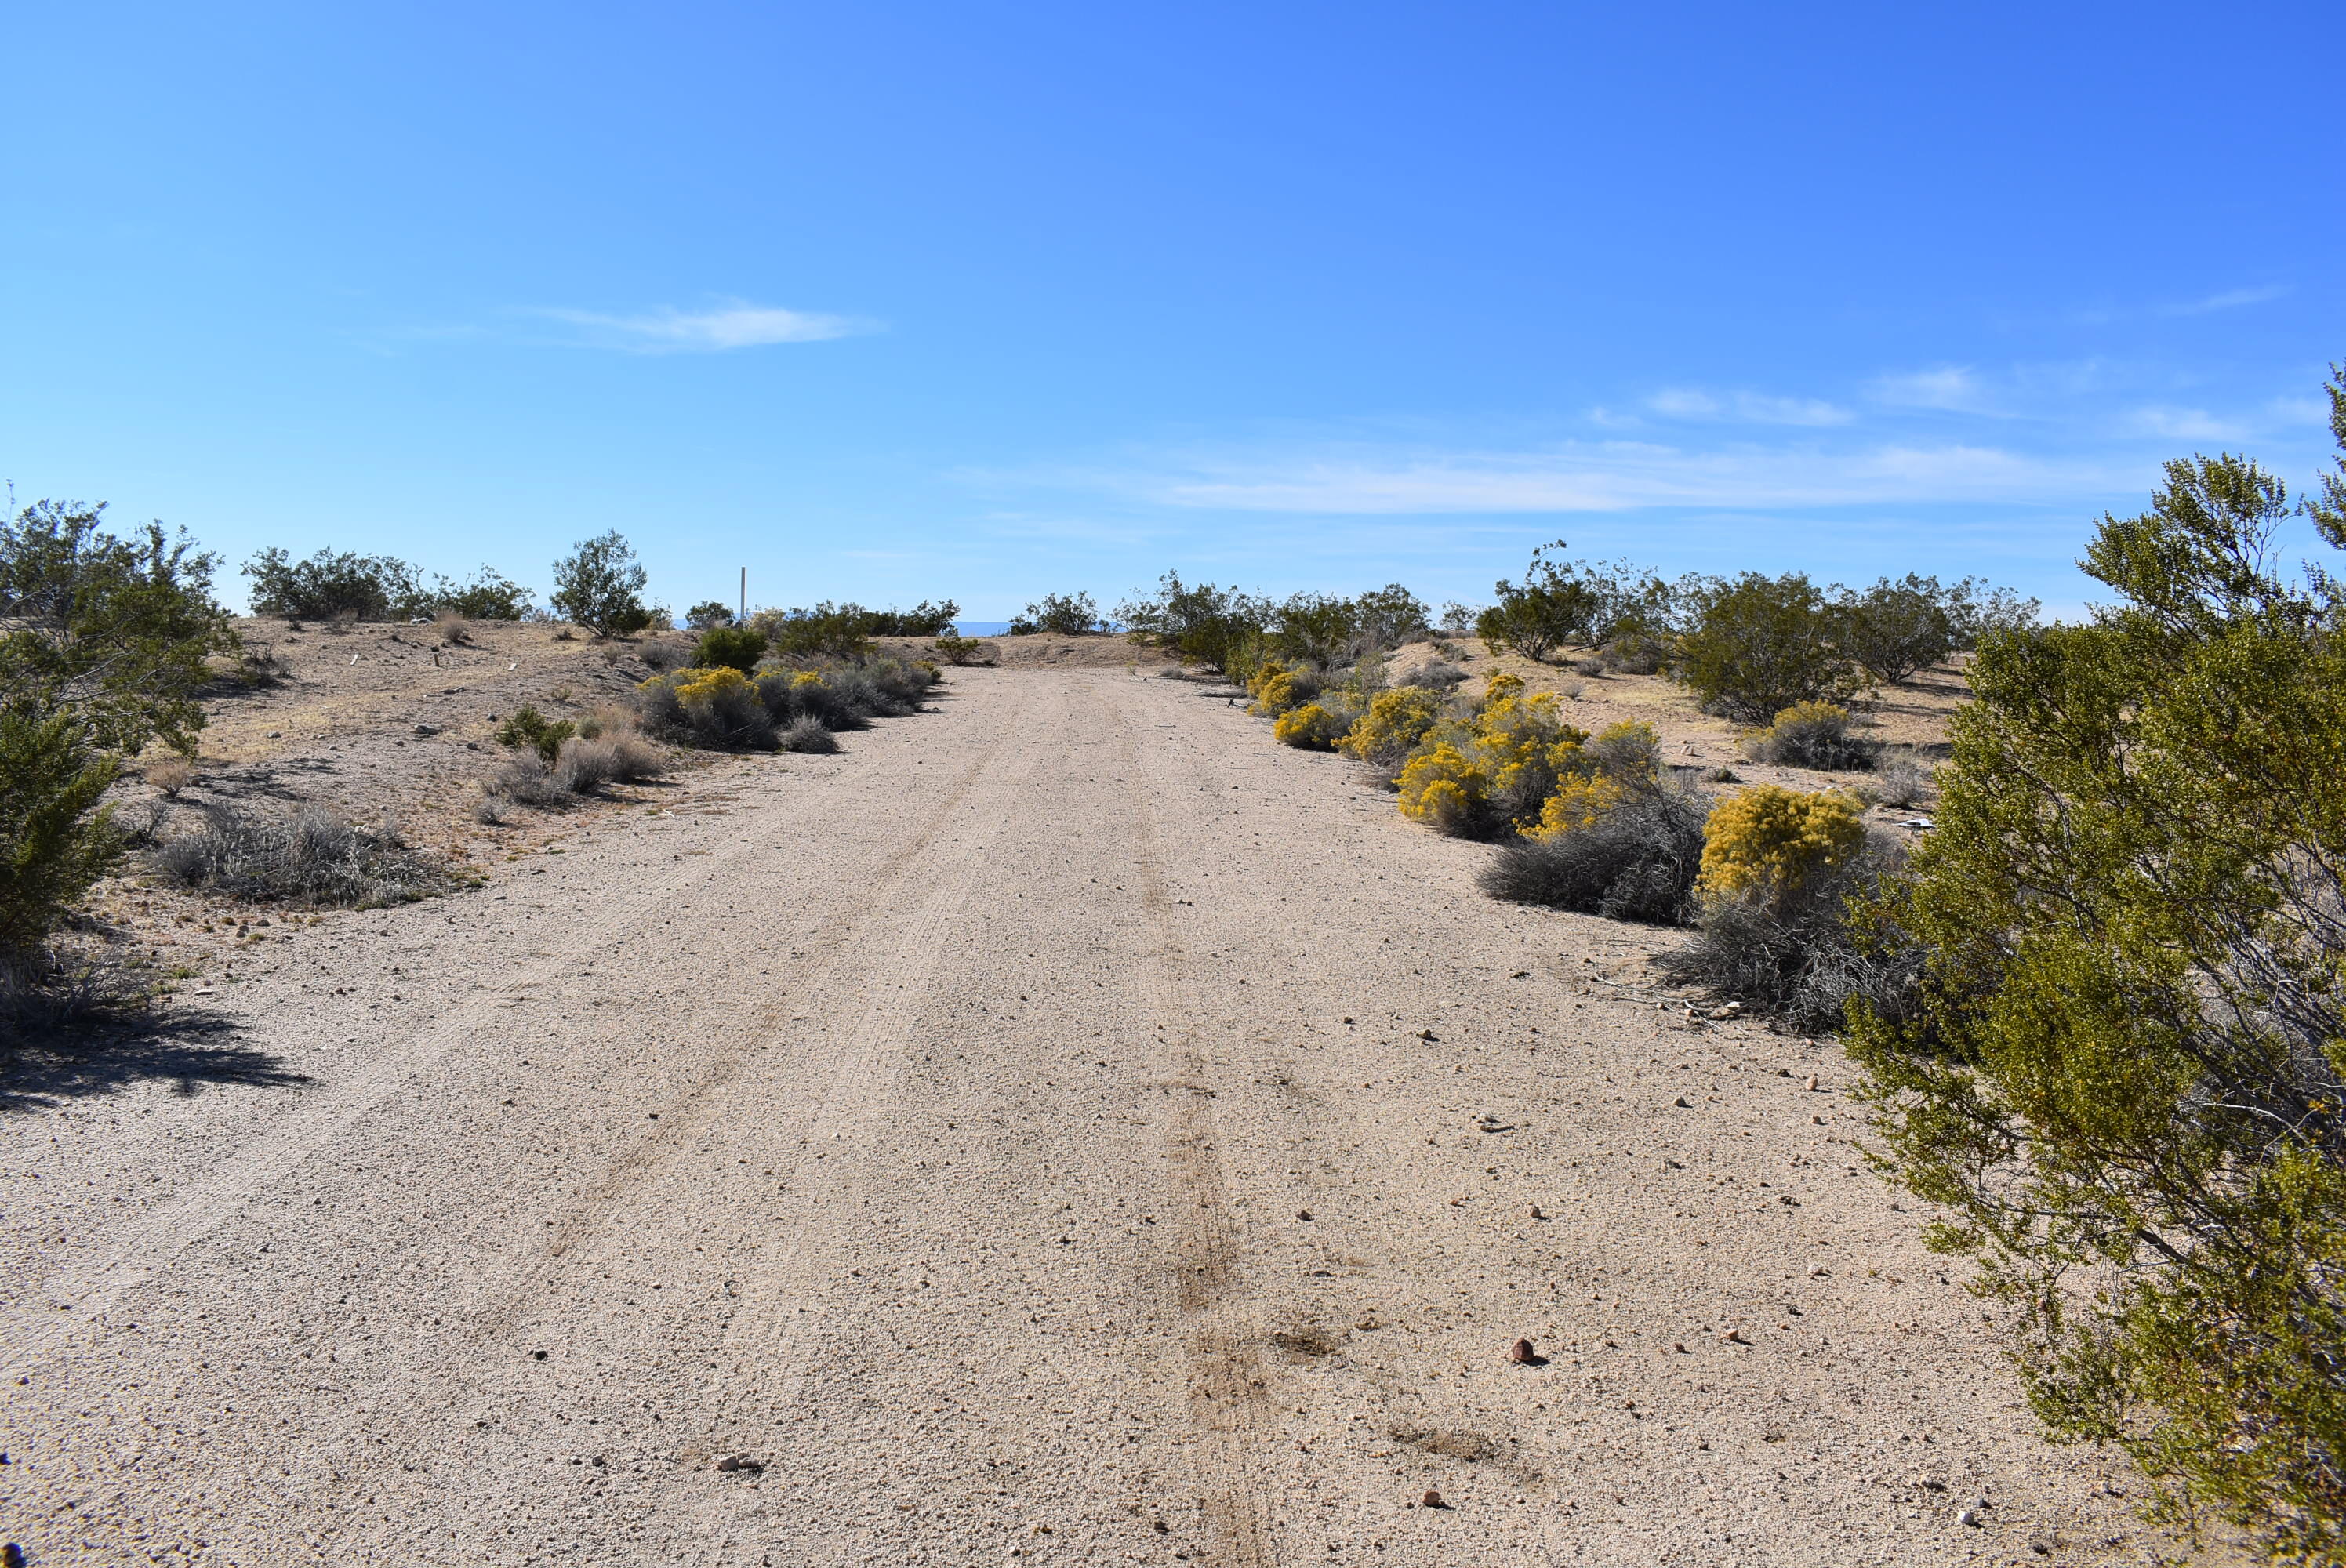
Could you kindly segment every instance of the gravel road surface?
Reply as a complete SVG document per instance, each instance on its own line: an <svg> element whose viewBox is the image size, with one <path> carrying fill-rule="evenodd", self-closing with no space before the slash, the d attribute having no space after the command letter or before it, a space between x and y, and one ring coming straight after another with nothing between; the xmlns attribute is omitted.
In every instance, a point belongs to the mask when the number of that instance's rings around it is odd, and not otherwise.
<svg viewBox="0 0 2346 1568"><path fill-rule="evenodd" d="M2147 1562L2153 1547L2109 1459L2040 1444L1968 1298L1852 1148L1862 1130L1832 1050L1641 1001L1651 932L1493 903L1471 881L1486 851L1410 827L1350 763L1271 746L1265 726L1190 684L1104 670L969 670L923 715L847 738L843 755L729 762L668 809L612 816L460 896L342 920L259 946L211 998L223 1025L50 1089L18 1084L0 1117L5 1232L0 1532L39 1564L885 1564L969 1562L1423 1564Z"/></svg>

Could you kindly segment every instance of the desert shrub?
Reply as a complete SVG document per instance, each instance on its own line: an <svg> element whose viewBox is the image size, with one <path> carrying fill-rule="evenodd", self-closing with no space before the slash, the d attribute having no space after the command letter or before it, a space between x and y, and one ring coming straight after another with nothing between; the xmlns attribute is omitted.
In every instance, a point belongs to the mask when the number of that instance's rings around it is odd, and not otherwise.
<svg viewBox="0 0 2346 1568"><path fill-rule="evenodd" d="M688 609L684 617L684 626L697 633L734 626L736 617L734 607L721 601L708 600L695 604Z"/></svg>
<svg viewBox="0 0 2346 1568"><path fill-rule="evenodd" d="M1184 585L1176 573L1167 572L1154 595L1128 599L1114 612L1137 642L1171 649L1185 663L1205 663L1239 678L1228 661L1232 654L1261 636L1274 610L1268 600L1209 584Z"/></svg>
<svg viewBox="0 0 2346 1568"><path fill-rule="evenodd" d="M1095 635L1110 631L1114 628L1100 617L1096 602L1088 592L1070 595L1047 594L1025 606L1025 613L1009 623L1009 636L1024 636L1043 633L1069 636Z"/></svg>
<svg viewBox="0 0 2346 1568"><path fill-rule="evenodd" d="M831 730L811 715L803 715L793 719L780 730L779 738L782 748L794 753L810 754L832 754L840 749L839 743Z"/></svg>
<svg viewBox="0 0 2346 1568"><path fill-rule="evenodd" d="M1498 898L1649 923L1671 923L1683 920L1699 866L1708 806L1699 797L1678 788L1658 785L1633 791L1614 784L1610 800L1573 824L1558 821L1545 831L1504 845L1478 880L1484 891Z"/></svg>
<svg viewBox="0 0 2346 1568"><path fill-rule="evenodd" d="M1652 675L1661 672L1670 663L1671 645L1667 636L1655 631L1641 629L1621 633L1603 644L1595 661L1596 670L1583 669L1584 674L1618 673L1635 675Z"/></svg>
<svg viewBox="0 0 2346 1568"><path fill-rule="evenodd" d="M569 793L586 794L611 781L632 782L658 776L664 769L659 750L635 735L618 731L597 738L575 737L564 743L552 771L556 781Z"/></svg>
<svg viewBox="0 0 2346 1568"><path fill-rule="evenodd" d="M1464 682L1468 677L1467 672L1458 666L1440 658L1430 660L1402 678L1402 684L1421 687L1438 691L1445 691Z"/></svg>
<svg viewBox="0 0 2346 1568"><path fill-rule="evenodd" d="M1464 721L1434 722L1425 729L1417 752L1403 764L1397 780L1403 814L1453 834L1474 835L1527 830L1537 822L1544 804L1567 776L1589 771L1580 751L1587 734L1563 722L1553 694L1526 695L1521 678L1502 673L1490 677L1482 704Z"/></svg>
<svg viewBox="0 0 2346 1568"><path fill-rule="evenodd" d="M570 804L574 792L561 774L532 752L505 760L482 785L485 799L551 810Z"/></svg>
<svg viewBox="0 0 2346 1568"><path fill-rule="evenodd" d="M696 645L691 662L700 667L730 667L746 675L754 670L766 650L766 638L753 628L722 626L705 630Z"/></svg>
<svg viewBox="0 0 2346 1568"><path fill-rule="evenodd" d="M2082 624L1991 634L1968 671L1975 699L1957 713L1931 831L1882 904L1927 951L1919 1019L1857 1018L1851 1043L1898 1180L1952 1216L1928 1235L1933 1247L1979 1260L1974 1288L2000 1302L2031 1405L2055 1437L2116 1443L2154 1481L2157 1516L2186 1522L2204 1509L2247 1529L2274 1560L2338 1563L2346 1553L2346 592L2334 555L2297 576L2282 567L2278 535L2294 510L2283 484L2245 457L2174 462L2146 514L2103 520L2084 565L2116 596ZM2329 551L2346 550L2346 459L2304 509ZM2346 451L2346 381L2331 382L2332 431Z"/></svg>
<svg viewBox="0 0 2346 1568"><path fill-rule="evenodd" d="M1748 572L1736 578L1701 583L1686 592L1688 626L1676 641L1673 677L1698 695L1706 709L1743 723L1760 724L1794 704L1846 698L1858 686L1856 665L1841 646L1841 619L1824 595L1804 574L1788 574L1778 578Z"/></svg>
<svg viewBox="0 0 2346 1568"><path fill-rule="evenodd" d="M1505 826L1525 827L1536 820L1545 802L1567 775L1586 769L1579 751L1588 734L1564 722L1553 694L1525 695L1520 679L1494 675L1487 684L1486 701L1474 722L1474 753L1487 779L1485 793L1488 803Z"/></svg>
<svg viewBox="0 0 2346 1568"><path fill-rule="evenodd" d="M1864 827L1855 801L1837 790L1810 793L1760 784L1723 800L1715 807L1708 825L1698 885L1706 894L1733 897L1750 893L1763 899L1789 896L1858 850L1864 841Z"/></svg>
<svg viewBox="0 0 2346 1568"><path fill-rule="evenodd" d="M1877 760L1874 785L1881 800L1889 805L1902 808L1912 806L1925 797L1931 787L1933 771L1911 750L1887 754Z"/></svg>
<svg viewBox="0 0 2346 1568"><path fill-rule="evenodd" d="M172 537L152 524L124 539L104 531L103 507L43 501L0 523L0 701L40 717L67 709L78 715L92 744L103 749L134 754L154 738L179 748L205 721L198 696L213 677L206 661L213 655L238 653L240 646L209 585L215 561L183 534Z"/></svg>
<svg viewBox="0 0 2346 1568"><path fill-rule="evenodd" d="M43 714L26 703L0 703L0 978L14 991L27 988L43 967L44 945L74 903L109 870L120 853L121 839L100 799L117 774L118 763L95 748L85 721L68 709Z"/></svg>
<svg viewBox="0 0 2346 1568"><path fill-rule="evenodd" d="M1584 743L1584 755L1589 766L1603 776L1641 783L1659 778L1660 739L1650 725L1627 720L1609 727Z"/></svg>
<svg viewBox="0 0 2346 1568"><path fill-rule="evenodd" d="M638 651L647 667L657 672L666 672L688 667L692 662L692 648L678 641L663 638L653 638L644 642Z"/></svg>
<svg viewBox="0 0 2346 1568"><path fill-rule="evenodd" d="M824 661L810 669L768 660L750 677L729 667L691 667L651 677L638 687L636 710L648 733L684 744L720 748L771 749L781 743L780 733L802 718L833 731L866 728L872 717L898 717L918 712L922 697L941 677L935 665L876 656L864 662Z"/></svg>
<svg viewBox="0 0 2346 1568"><path fill-rule="evenodd" d="M836 604L825 600L811 608L765 609L751 616L750 625L767 638L776 655L787 658L860 659L871 657L873 637L938 637L952 633L960 607L952 600L936 605L924 600L910 611L869 609L855 603Z"/></svg>
<svg viewBox="0 0 2346 1568"><path fill-rule="evenodd" d="M569 720L551 720L529 705L524 705L507 718L494 734L498 744L512 748L528 748L547 766L554 766L565 743L577 733L576 726Z"/></svg>
<svg viewBox="0 0 2346 1568"><path fill-rule="evenodd" d="M1945 659L1954 650L1955 630L1947 594L1935 578L1911 575L1894 583L1885 576L1862 593L1841 592L1839 604L1843 647L1872 680L1894 685Z"/></svg>
<svg viewBox="0 0 2346 1568"><path fill-rule="evenodd" d="M1443 714L1443 698L1434 691L1423 687L1401 687L1376 694L1336 748L1344 754L1366 762L1389 767L1398 764L1424 739Z"/></svg>
<svg viewBox="0 0 2346 1568"><path fill-rule="evenodd" d="M1778 712L1770 727L1748 737L1744 744L1749 756L1763 763L1822 770L1862 769L1872 765L1877 747L1849 733L1850 715L1846 708L1825 702L1802 702Z"/></svg>
<svg viewBox="0 0 2346 1568"><path fill-rule="evenodd" d="M687 668L669 678L679 712L696 744L721 748L766 749L773 745L774 725L761 691L740 670L728 666L712 668Z"/></svg>
<svg viewBox="0 0 2346 1568"><path fill-rule="evenodd" d="M176 799L181 791L193 783L195 777L194 764L186 756L176 753L166 753L143 765L141 771L144 780L168 799Z"/></svg>
<svg viewBox="0 0 2346 1568"><path fill-rule="evenodd" d="M460 583L438 575L421 608L424 613L459 616L472 620L518 621L526 618L534 609L532 591L484 565L472 579Z"/></svg>
<svg viewBox="0 0 2346 1568"><path fill-rule="evenodd" d="M306 560L294 561L281 546L260 550L241 569L251 581L250 601L254 615L327 621L342 615L361 622L403 618L417 614L426 596L416 567L388 555L366 555L321 548Z"/></svg>
<svg viewBox="0 0 2346 1568"><path fill-rule="evenodd" d="M1350 727L1349 721L1318 703L1311 703L1281 713L1274 728L1274 736L1278 743L1298 748L1327 751L1335 749L1337 743L1345 738Z"/></svg>
<svg viewBox="0 0 2346 1568"><path fill-rule="evenodd" d="M1522 583L1496 583L1494 605L1477 615L1474 629L1493 649L1510 648L1536 662L1567 642L1599 646L1637 629L1660 626L1670 618L1672 589L1658 576L1625 563L1566 562L1560 558L1566 542L1559 540L1535 549Z"/></svg>
<svg viewBox="0 0 2346 1568"><path fill-rule="evenodd" d="M614 531L579 543L573 555L556 563L553 569L556 588L548 600L554 610L600 638L630 634L651 626L656 616L640 596L648 578L625 537Z"/></svg>
<svg viewBox="0 0 2346 1568"><path fill-rule="evenodd" d="M406 846L393 830L363 831L331 811L311 806L282 816L260 816L222 803L206 807L207 826L158 846L150 858L157 871L169 880L247 900L364 908L411 901L442 891L449 880L439 863Z"/></svg>
<svg viewBox="0 0 2346 1568"><path fill-rule="evenodd" d="M2025 632L2035 626L2042 607L2038 600L2007 588L1994 587L1982 579L1968 576L1946 591L1946 605L1951 625L1953 647L1961 652L1979 649L1991 637L2004 632Z"/></svg>
<svg viewBox="0 0 2346 1568"><path fill-rule="evenodd" d="M991 664L992 660L985 657L986 646L982 639L954 635L938 636L933 644L934 651L948 662L957 667Z"/></svg>
<svg viewBox="0 0 2346 1568"><path fill-rule="evenodd" d="M1450 834L1463 836L1476 831L1486 819L1489 776L1455 746L1438 742L1409 758L1397 780L1400 809L1404 816Z"/></svg>
<svg viewBox="0 0 2346 1568"><path fill-rule="evenodd" d="M1321 693L1321 686L1318 673L1307 667L1289 666L1273 659L1262 661L1246 685L1254 700L1250 711L1261 716L1275 717L1304 704Z"/></svg>
<svg viewBox="0 0 2346 1568"><path fill-rule="evenodd" d="M1903 1020L1916 1015L1922 951L1893 922L1871 915L1868 905L1898 861L1894 851L1862 839L1837 858L1813 857L1798 881L1770 887L1752 885L1732 893L1705 892L1698 896L1694 935L1686 946L1657 957L1665 975L1719 998L1741 1002L1790 1028L1814 1034L1842 1028L1854 1004L1880 1018Z"/></svg>

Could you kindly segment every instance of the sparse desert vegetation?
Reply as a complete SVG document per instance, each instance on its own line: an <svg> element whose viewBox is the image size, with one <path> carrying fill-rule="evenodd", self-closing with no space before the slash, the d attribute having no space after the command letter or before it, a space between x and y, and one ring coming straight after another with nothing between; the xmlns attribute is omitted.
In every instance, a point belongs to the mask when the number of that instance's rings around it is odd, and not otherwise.
<svg viewBox="0 0 2346 1568"><path fill-rule="evenodd" d="M2288 497L2244 459L2174 465L2149 514L2104 524L2090 565L2119 601L2080 624L2043 627L2014 596L1912 575L1852 592L1788 574L1678 579L1542 552L1489 610L1430 612L1402 586L1272 600L1173 575L1116 611L1133 641L1113 644L1088 597L1046 595L1003 664L951 631L951 602L898 613L831 603L738 618L710 600L667 631L623 539L588 540L556 575L588 645L552 623L426 597L416 571L385 556L264 555L258 573L287 607L256 681L252 643L209 596L209 557L157 532L115 539L93 509L29 508L11 523L0 787L11 871L0 913L13 1028L122 1014L197 972L166 961L162 938L249 956L328 911L382 911L485 881L507 858L567 856L594 823L632 823L638 868L712 853L670 807L694 778L833 779L859 760L784 766L926 707L952 661L989 691L1080 649L1052 714L1063 747L1119 698L1220 714L1239 697L1107 674L1137 644L1226 677L1270 731L1266 768L1346 769L1413 827L1351 830L1355 962L1372 971L1390 954L1369 848L1440 877L1467 867L1524 935L1517 970L1483 946L1474 972L1505 988L1555 972L1530 936L1614 930L1637 965L1576 977L1574 1039L1598 1052L1600 986L1618 988L1646 1028L1806 1053L1844 1040L1891 1177L1935 1209L1929 1246L1970 1258L2045 1430L2117 1446L2150 1478L2156 1518L2181 1528L2209 1513L2271 1553L2325 1561L2346 1548L2346 1492L2331 1481L2346 1184L2337 1152L2346 943L2330 779L2341 742L2336 585L2278 575L2270 545ZM1177 964L1168 932L1230 866L1132 830L1073 899L1137 898L1135 950ZM336 781L356 693L372 691L357 779L433 800L423 834L401 831L387 791L362 817L289 783L287 732L309 725L305 769ZM1330 1009L1329 1038L1362 1052L1362 1018L1382 1030L1383 1067L1466 1075L1445 1054L1473 1010L1410 1020ZM1194 842L1241 843L1206 774L1143 785ZM1602 1084L1636 1070L1669 1113L1697 1113L1692 1044L1671 1043L1639 1070L1601 1055ZM1003 836L1007 771L931 791L930 854L984 799ZM1545 1035L1560 1019L1534 1006L1518 1017L1526 1081L1585 1067ZM1850 1152L1819 1099L1798 1111L1815 1140L1760 1186ZM1481 1102L1447 1131L1476 1157L1521 1128ZM2329 543L2346 549L2346 468L2310 507ZM1442 1207L1466 1218L1499 1164L1473 1167ZM1120 788L1139 745L1086 762ZM1832 1069L1819 1053L1797 1057L1808 1095ZM1185 854L1195 880L1143 889ZM1290 843L1311 843L1311 810L1292 806ZM894 753L905 788L933 759ZM671 868L667 895L715 880ZM1444 1153L1439 1127L1399 1163ZM1164 986L1130 1003L1159 1024ZM1719 1200L1676 1196L1675 1221ZM1712 1342L1751 1348L1740 1320Z"/></svg>

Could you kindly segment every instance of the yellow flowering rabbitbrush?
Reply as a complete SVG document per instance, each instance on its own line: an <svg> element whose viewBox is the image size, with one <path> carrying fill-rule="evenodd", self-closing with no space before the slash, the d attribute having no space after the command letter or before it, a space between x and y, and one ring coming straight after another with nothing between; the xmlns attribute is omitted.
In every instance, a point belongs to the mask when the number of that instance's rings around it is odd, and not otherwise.
<svg viewBox="0 0 2346 1568"><path fill-rule="evenodd" d="M1815 873L1841 863L1863 845L1864 830L1857 801L1840 791L1801 792L1763 784L1720 801L1708 819L1698 886L1706 894L1731 897L1751 894L1773 901L1797 891Z"/></svg>
<svg viewBox="0 0 2346 1568"><path fill-rule="evenodd" d="M1289 709L1279 717L1274 728L1274 738L1281 744L1302 749L1332 750L1348 731L1344 720L1315 702Z"/></svg>

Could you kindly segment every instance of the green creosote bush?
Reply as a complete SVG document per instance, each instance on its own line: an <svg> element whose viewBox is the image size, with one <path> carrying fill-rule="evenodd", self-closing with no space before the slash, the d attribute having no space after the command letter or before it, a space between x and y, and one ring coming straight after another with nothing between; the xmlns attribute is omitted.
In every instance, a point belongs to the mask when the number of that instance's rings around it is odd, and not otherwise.
<svg viewBox="0 0 2346 1568"><path fill-rule="evenodd" d="M686 611L683 624L687 628L698 632L732 626L736 619L734 607L721 601L708 600L694 605Z"/></svg>
<svg viewBox="0 0 2346 1568"><path fill-rule="evenodd" d="M469 619L510 621L523 618L532 608L532 592L486 565L464 583L438 575L428 587L419 568L399 558L322 548L306 559L296 561L280 546L260 550L241 569L252 581L250 597L254 615L297 620L379 621L454 615Z"/></svg>
<svg viewBox="0 0 2346 1568"><path fill-rule="evenodd" d="M514 712L494 734L498 744L512 748L527 748L535 751L545 765L550 768L557 760L563 744L577 733L577 727L569 720L551 720L529 705L524 705Z"/></svg>
<svg viewBox="0 0 2346 1568"><path fill-rule="evenodd" d="M768 647L765 636L753 628L721 626L704 630L695 647L691 662L700 667L730 667L746 674L754 671Z"/></svg>
<svg viewBox="0 0 2346 1568"><path fill-rule="evenodd" d="M826 600L811 608L762 609L750 616L750 626L765 636L774 656L786 659L863 660L872 656L874 637L935 637L950 635L960 608L953 600L934 604L924 600L909 611L868 609L855 603L835 604Z"/></svg>
<svg viewBox="0 0 2346 1568"><path fill-rule="evenodd" d="M1819 770L1851 770L1872 767L1879 748L1849 733L1851 716L1846 708L1831 703L1803 701L1779 712L1767 728L1749 734L1743 742L1746 752L1755 760L1767 764Z"/></svg>
<svg viewBox="0 0 2346 1568"><path fill-rule="evenodd" d="M157 742L188 755L205 718L198 698L212 677L207 660L241 648L209 586L214 558L154 524L118 538L102 526L104 507L42 501L0 522L0 1002L18 1030L73 1020L85 1009L125 998L105 962L66 953L54 942L76 901L117 861L123 842L100 799L119 770L120 759Z"/></svg>
<svg viewBox="0 0 2346 1568"><path fill-rule="evenodd" d="M984 640L948 634L934 639L933 651L949 663L958 667L991 664Z"/></svg>
<svg viewBox="0 0 2346 1568"><path fill-rule="evenodd" d="M2283 485L2245 457L2174 462L2146 514L2104 520L2084 565L2117 596L2082 624L1989 634L1969 672L1975 700L1956 714L1933 830L1877 904L1927 952L1918 1016L1856 1015L1850 1040L1894 1178L1950 1214L1927 1237L1935 1249L1977 1259L1975 1288L1999 1302L2032 1407L2055 1439L2117 1444L2155 1482L2154 1517L2189 1524L2208 1512L2247 1530L2274 1560L2346 1560L2346 590L2322 565L2284 575L2274 535L2292 509ZM2346 550L2346 459L2303 509L2331 551ZM2346 382L2331 382L2331 430L2346 451Z"/></svg>
<svg viewBox="0 0 2346 1568"><path fill-rule="evenodd" d="M45 943L76 901L114 866L123 840L101 799L118 773L118 761L93 747L86 724L69 709L40 715L26 704L0 705L0 985L11 1000L36 987L45 964Z"/></svg>
<svg viewBox="0 0 2346 1568"><path fill-rule="evenodd" d="M1047 594L1026 606L1024 613L1011 621L1007 636L1049 634L1066 636L1101 635L1115 630L1112 624L1101 618L1092 595L1081 592L1071 595Z"/></svg>
<svg viewBox="0 0 2346 1568"><path fill-rule="evenodd" d="M552 610L600 638L628 635L653 626L657 615L641 598L648 577L626 539L617 530L577 543L574 554L556 562L553 569L556 590L548 597Z"/></svg>
<svg viewBox="0 0 2346 1568"><path fill-rule="evenodd" d="M1669 621L1674 590L1659 577L1623 562L1562 561L1566 542L1559 539L1535 551L1522 583L1498 582L1494 586L1496 603L1477 615L1474 629L1493 649L1509 649L1538 663L1566 644L1597 646Z"/></svg>
<svg viewBox="0 0 2346 1568"><path fill-rule="evenodd" d="M1732 579L1713 579L1690 588L1686 595L1685 628L1676 640L1674 678L1695 692L1707 710L1746 724L1760 724L1798 703L1842 701L1853 694L1861 684L1857 666L1841 644L1839 618L1824 591L1799 572L1774 577L1749 571Z"/></svg>

